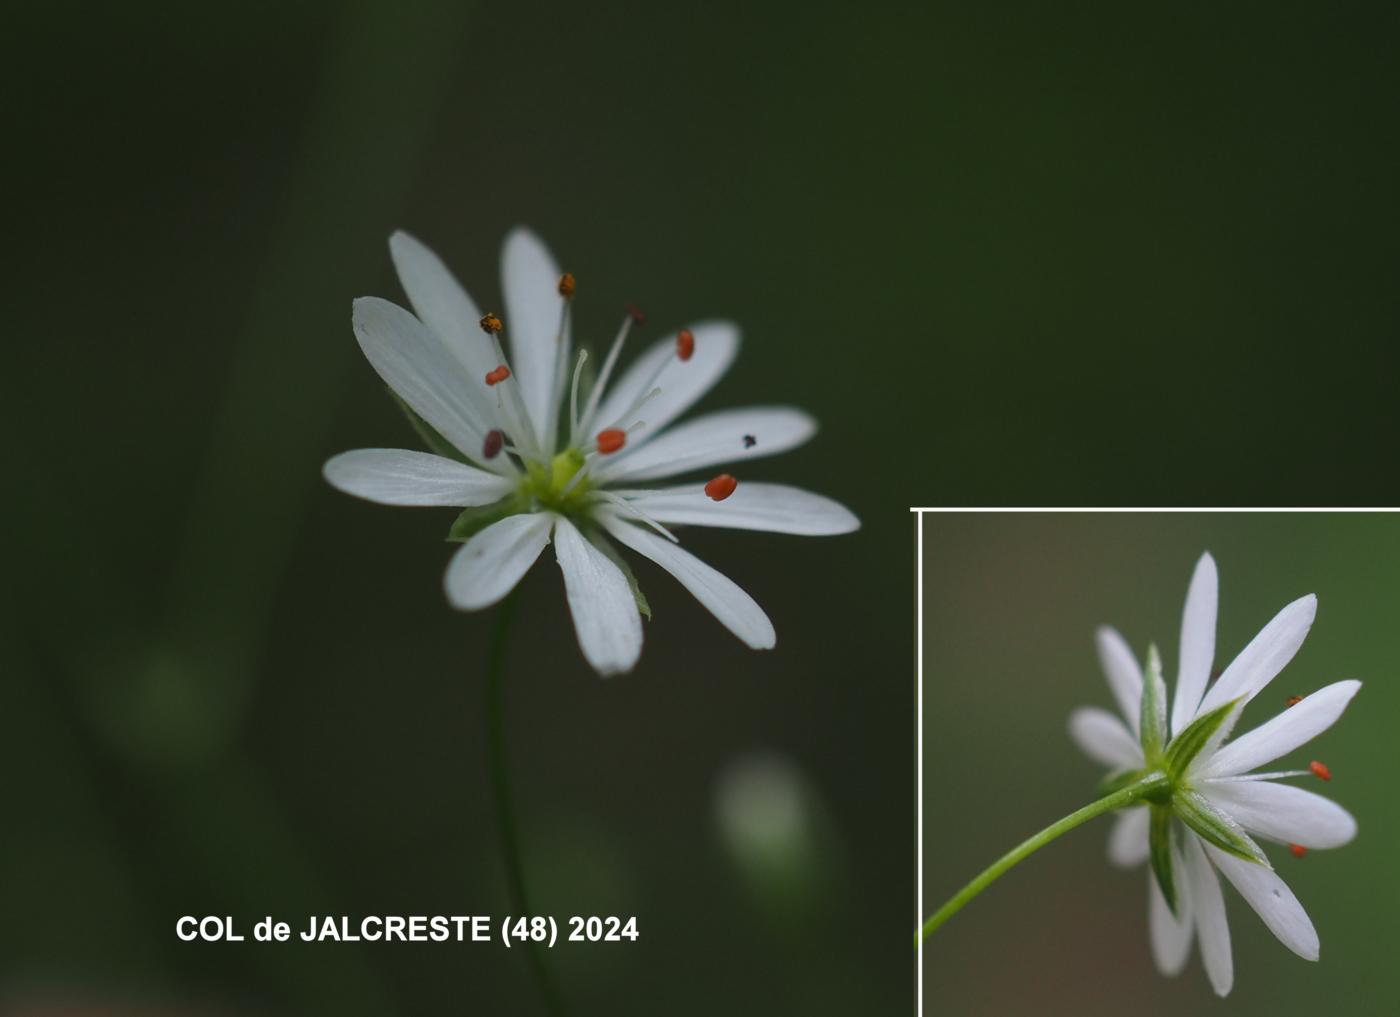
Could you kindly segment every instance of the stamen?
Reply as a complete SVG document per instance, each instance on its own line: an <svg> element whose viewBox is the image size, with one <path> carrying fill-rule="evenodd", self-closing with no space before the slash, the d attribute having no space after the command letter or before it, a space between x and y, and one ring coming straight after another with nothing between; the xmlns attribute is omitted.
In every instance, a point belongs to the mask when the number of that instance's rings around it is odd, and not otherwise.
<svg viewBox="0 0 1400 1017"><path fill-rule="evenodd" d="M1300 859L1304 857L1307 853L1307 849L1301 845L1294 843L1290 843L1288 846L1289 850L1294 857Z"/></svg>
<svg viewBox="0 0 1400 1017"><path fill-rule="evenodd" d="M624 305L626 312L633 321L639 325L644 324L646 319L645 315L641 309L635 305L629 303Z"/></svg>
<svg viewBox="0 0 1400 1017"><path fill-rule="evenodd" d="M728 474L720 474L705 484L704 491L707 496L714 501L719 502L723 501L730 497L736 489L738 483L736 478Z"/></svg>
<svg viewBox="0 0 1400 1017"><path fill-rule="evenodd" d="M578 408L578 400L581 372L588 355L587 349L580 349L573 375L570 399L570 433L571 439L577 434L579 425Z"/></svg>
<svg viewBox="0 0 1400 1017"><path fill-rule="evenodd" d="M1309 769L1312 774L1324 781L1329 781L1333 778L1330 769L1324 764L1315 760L1309 763Z"/></svg>
<svg viewBox="0 0 1400 1017"><path fill-rule="evenodd" d="M498 429L493 429L486 434L483 443L483 457L489 461L497 457L503 449L505 441L503 432Z"/></svg>
<svg viewBox="0 0 1400 1017"><path fill-rule="evenodd" d="M596 439L598 451L603 454L613 454L623 448L626 442L627 432L619 428L609 428L600 432Z"/></svg>
<svg viewBox="0 0 1400 1017"><path fill-rule="evenodd" d="M643 522L674 543L679 543L678 538L663 525L615 493L606 491L599 491L599 496L610 503L618 506Z"/></svg>
<svg viewBox="0 0 1400 1017"><path fill-rule="evenodd" d="M1281 771L1206 778L1205 783L1222 783L1273 780L1278 780L1296 777L1303 777L1311 775L1311 770L1301 769L1299 770Z"/></svg>
<svg viewBox="0 0 1400 1017"><path fill-rule="evenodd" d="M579 420L579 427L587 428L591 425L604 391L617 362L622 347L630 331L631 325L638 319L632 315L633 308L629 306L628 317L624 319L606 358L599 376L595 381L585 409ZM577 439L577 428L571 438Z"/></svg>
<svg viewBox="0 0 1400 1017"><path fill-rule="evenodd" d="M558 291L560 295L566 298L570 298L576 293L576 281L574 275L570 272L565 272L558 281Z"/></svg>
<svg viewBox="0 0 1400 1017"><path fill-rule="evenodd" d="M502 364L485 375L485 381L488 386L494 386L506 380L511 377L511 372L508 366Z"/></svg>
<svg viewBox="0 0 1400 1017"><path fill-rule="evenodd" d="M497 334L502 330L503 326L502 320L498 316L493 313L488 313L480 319L479 324L483 331L489 334Z"/></svg>
<svg viewBox="0 0 1400 1017"><path fill-rule="evenodd" d="M1297 705L1305 697L1298 695L1291 695L1286 699L1285 707L1288 708Z"/></svg>
<svg viewBox="0 0 1400 1017"><path fill-rule="evenodd" d="M745 434L743 437L743 444L745 449L750 449L756 445L757 441L756 437L751 434Z"/></svg>
<svg viewBox="0 0 1400 1017"><path fill-rule="evenodd" d="M694 354L695 344L693 333L688 329L681 329L677 335L676 342L677 355L682 362L689 361Z"/></svg>

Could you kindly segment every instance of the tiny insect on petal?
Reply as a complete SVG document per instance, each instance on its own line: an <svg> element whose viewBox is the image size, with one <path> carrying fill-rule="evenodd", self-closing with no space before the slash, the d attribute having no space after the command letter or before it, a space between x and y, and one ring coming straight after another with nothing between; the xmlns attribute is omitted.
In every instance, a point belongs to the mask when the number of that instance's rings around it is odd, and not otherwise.
<svg viewBox="0 0 1400 1017"><path fill-rule="evenodd" d="M599 452L605 454L613 453L623 448L626 441L626 432L618 428L608 428L598 434L596 439Z"/></svg>
<svg viewBox="0 0 1400 1017"><path fill-rule="evenodd" d="M487 386L493 386L508 379L511 375L510 369L505 365L501 365L484 375Z"/></svg>
<svg viewBox="0 0 1400 1017"><path fill-rule="evenodd" d="M503 329L503 324L500 318L493 313L488 313L480 319L479 324L483 331L489 334L499 333Z"/></svg>
<svg viewBox="0 0 1400 1017"><path fill-rule="evenodd" d="M1294 843L1290 843L1288 846L1289 850L1294 857L1301 859L1307 854L1307 850L1304 846Z"/></svg>
<svg viewBox="0 0 1400 1017"><path fill-rule="evenodd" d="M576 291L576 281L574 275L569 272L565 272L560 278L558 284L558 291L560 295L567 298L573 296Z"/></svg>
<svg viewBox="0 0 1400 1017"><path fill-rule="evenodd" d="M737 479L730 474L719 474L704 485L704 492L709 498L717 502L723 501L732 495L737 487Z"/></svg>
<svg viewBox="0 0 1400 1017"><path fill-rule="evenodd" d="M743 444L745 449L749 449L755 446L757 442L757 440L755 436L751 434L745 434L743 437Z"/></svg>
<svg viewBox="0 0 1400 1017"><path fill-rule="evenodd" d="M1309 763L1309 770L1320 779L1324 781L1330 781L1332 777L1331 771L1326 765L1319 761L1314 760Z"/></svg>
<svg viewBox="0 0 1400 1017"><path fill-rule="evenodd" d="M498 429L493 429L486 434L483 443L483 457L488 460L494 459L502 450L504 443L504 433Z"/></svg>
<svg viewBox="0 0 1400 1017"><path fill-rule="evenodd" d="M678 334L676 340L677 357L683 362L688 361L692 358L695 348L695 341L692 331L683 328Z"/></svg>

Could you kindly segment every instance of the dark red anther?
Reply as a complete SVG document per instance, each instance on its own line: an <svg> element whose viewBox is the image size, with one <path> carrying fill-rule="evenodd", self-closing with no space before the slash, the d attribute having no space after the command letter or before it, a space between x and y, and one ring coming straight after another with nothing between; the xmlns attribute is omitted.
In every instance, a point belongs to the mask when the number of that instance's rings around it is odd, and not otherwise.
<svg viewBox="0 0 1400 1017"><path fill-rule="evenodd" d="M558 283L558 291L560 295L566 298L570 298L576 293L576 281L574 275L569 272L565 272L561 277Z"/></svg>
<svg viewBox="0 0 1400 1017"><path fill-rule="evenodd" d="M642 325L645 321L645 315L642 310L635 305L629 303L625 305L625 311L635 324Z"/></svg>
<svg viewBox="0 0 1400 1017"><path fill-rule="evenodd" d="M1288 846L1290 853L1296 858L1302 859L1307 853L1307 849L1302 845L1294 843L1290 843Z"/></svg>
<svg viewBox="0 0 1400 1017"><path fill-rule="evenodd" d="M498 429L492 429L486 435L483 442L483 457L488 460L494 459L502 450L504 443L504 433Z"/></svg>
<svg viewBox="0 0 1400 1017"><path fill-rule="evenodd" d="M692 332L688 329L683 329L677 334L676 343L677 357L684 362L690 360L694 353L695 347L695 340Z"/></svg>

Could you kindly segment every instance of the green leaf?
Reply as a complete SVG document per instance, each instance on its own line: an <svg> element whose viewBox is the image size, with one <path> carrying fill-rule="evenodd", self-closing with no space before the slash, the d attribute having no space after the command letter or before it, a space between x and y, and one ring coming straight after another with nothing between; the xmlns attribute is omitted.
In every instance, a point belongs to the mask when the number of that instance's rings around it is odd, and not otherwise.
<svg viewBox="0 0 1400 1017"><path fill-rule="evenodd" d="M1175 779L1181 777L1191 764L1208 745L1217 745L1226 737L1233 726L1243 699L1239 698L1223 705L1197 718L1173 739L1167 748L1164 762L1168 774Z"/></svg>
<svg viewBox="0 0 1400 1017"><path fill-rule="evenodd" d="M454 521L446 539L455 542L465 542L488 526L522 510L521 505L513 495L499 501L483 506L465 508Z"/></svg>
<svg viewBox="0 0 1400 1017"><path fill-rule="evenodd" d="M1149 765L1156 765L1166 739L1167 723L1166 692L1159 653L1154 643L1149 649L1140 710L1140 738L1145 758Z"/></svg>
<svg viewBox="0 0 1400 1017"><path fill-rule="evenodd" d="M421 417L392 389L386 389L407 418L428 449L437 455L470 465L470 460Z"/></svg>
<svg viewBox="0 0 1400 1017"><path fill-rule="evenodd" d="M1264 853L1235 820L1217 808L1198 792L1186 789L1177 792L1173 797L1173 808L1177 816L1192 830L1209 843L1235 856L1272 868Z"/></svg>
<svg viewBox="0 0 1400 1017"><path fill-rule="evenodd" d="M1151 810L1149 839L1151 867L1165 901L1174 915L1177 911L1177 901L1174 878L1173 852L1171 842L1171 826L1172 812L1167 806L1149 805Z"/></svg>
<svg viewBox="0 0 1400 1017"><path fill-rule="evenodd" d="M639 612L650 622L652 616L651 609L629 564L616 548L603 534L601 530L595 527L589 527L588 539L619 568L628 583Z"/></svg>

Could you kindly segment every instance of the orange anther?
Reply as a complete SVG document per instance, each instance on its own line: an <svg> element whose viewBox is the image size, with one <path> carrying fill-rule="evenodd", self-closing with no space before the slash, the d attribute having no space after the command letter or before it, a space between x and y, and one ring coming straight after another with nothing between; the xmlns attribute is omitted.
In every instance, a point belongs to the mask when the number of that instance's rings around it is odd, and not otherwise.
<svg viewBox="0 0 1400 1017"><path fill-rule="evenodd" d="M1285 704L1286 708L1294 706L1302 701L1303 697L1298 695L1290 695L1287 699Z"/></svg>
<svg viewBox="0 0 1400 1017"><path fill-rule="evenodd" d="M601 431L597 436L597 444L599 452L605 454L613 453L623 448L626 441L626 431L616 428L611 428Z"/></svg>
<svg viewBox="0 0 1400 1017"><path fill-rule="evenodd" d="M1330 781L1332 777L1331 771L1326 765L1315 760L1309 763L1309 770L1320 779L1324 781Z"/></svg>
<svg viewBox="0 0 1400 1017"><path fill-rule="evenodd" d="M1304 846L1294 843L1290 843L1288 846L1290 853L1296 858L1302 858L1306 855L1307 850Z"/></svg>
<svg viewBox="0 0 1400 1017"><path fill-rule="evenodd" d="M560 295L566 298L572 297L576 291L576 281L574 275L569 272L565 272L558 281L558 291Z"/></svg>
<svg viewBox="0 0 1400 1017"><path fill-rule="evenodd" d="M488 313L481 318L479 323L484 332L491 334L499 333L503 329L503 324L500 318L493 313Z"/></svg>
<svg viewBox="0 0 1400 1017"><path fill-rule="evenodd" d="M695 343L693 333L687 329L683 329L677 335L676 342L677 356L682 362L690 360L694 353Z"/></svg>
<svg viewBox="0 0 1400 1017"><path fill-rule="evenodd" d="M493 386L508 379L511 375L510 369L505 365L501 365L484 375L487 386Z"/></svg>
<svg viewBox="0 0 1400 1017"><path fill-rule="evenodd" d="M732 495L736 489L738 483L736 478L728 474L719 474L704 485L704 492L709 498L717 502L723 501Z"/></svg>

